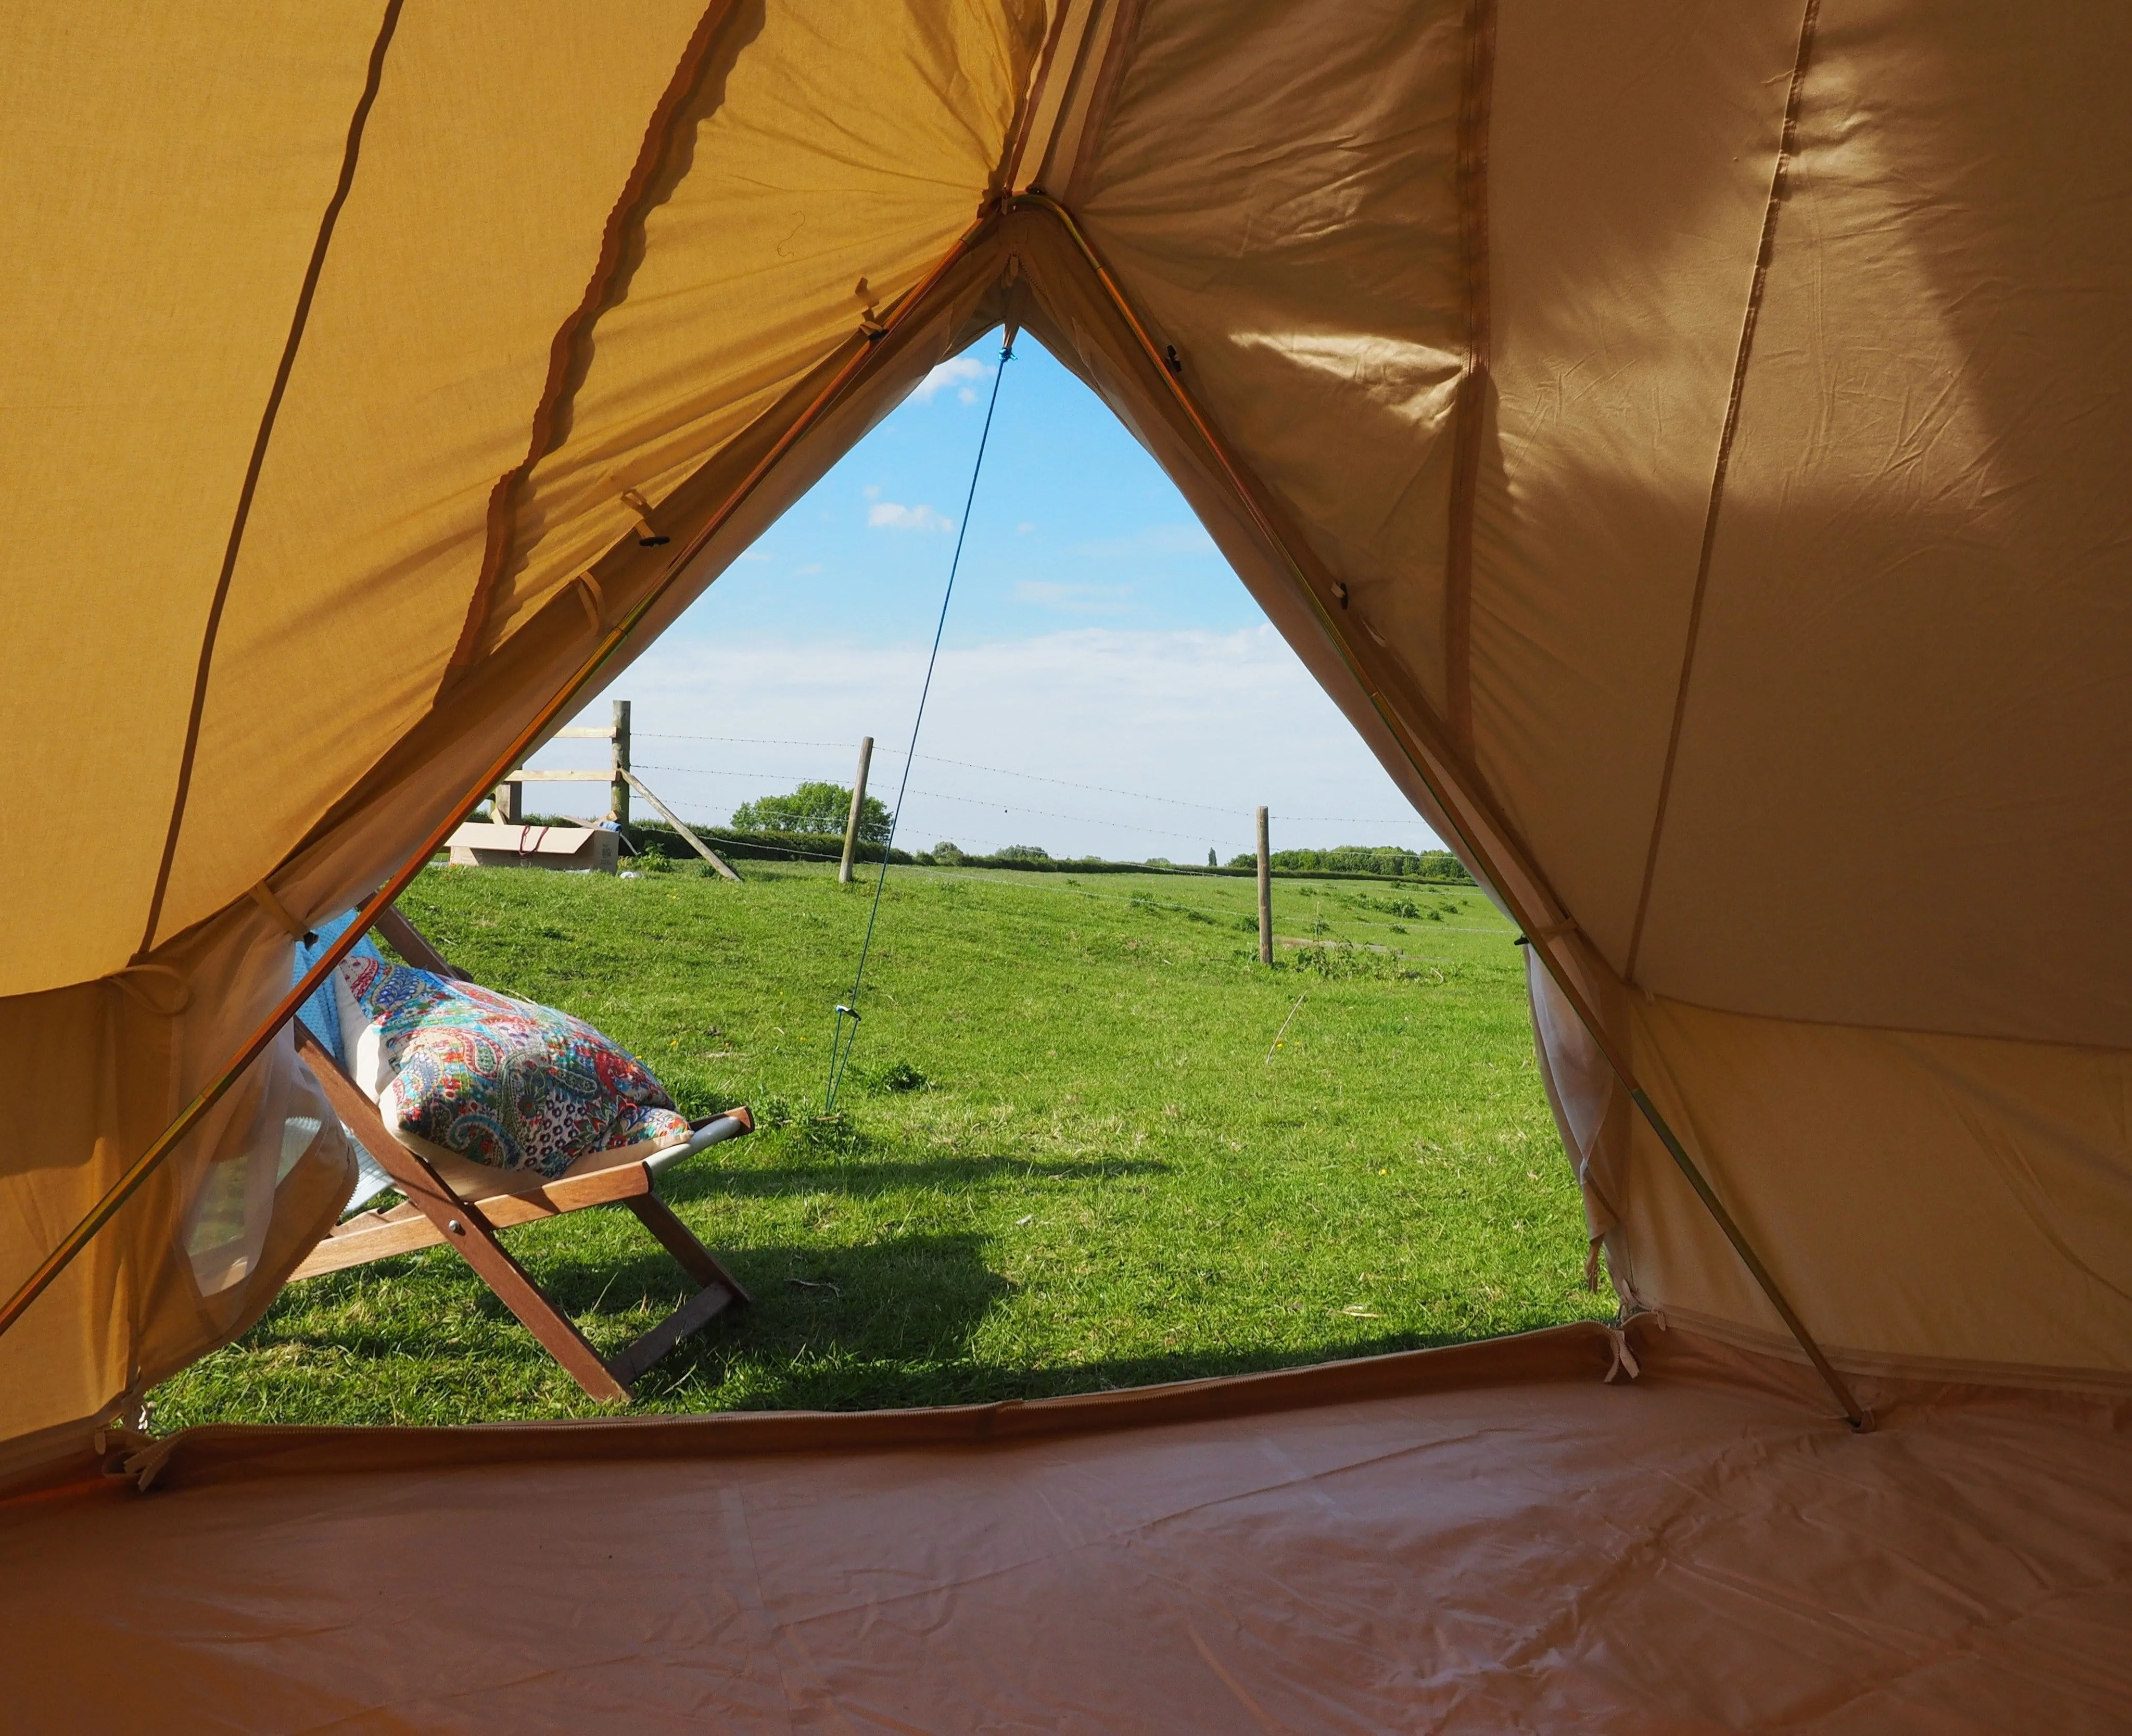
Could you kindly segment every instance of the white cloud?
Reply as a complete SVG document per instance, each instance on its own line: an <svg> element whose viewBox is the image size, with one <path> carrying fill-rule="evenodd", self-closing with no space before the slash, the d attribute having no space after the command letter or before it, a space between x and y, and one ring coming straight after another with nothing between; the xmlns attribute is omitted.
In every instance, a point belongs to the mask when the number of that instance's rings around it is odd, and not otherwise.
<svg viewBox="0 0 2132 1736"><path fill-rule="evenodd" d="M1113 613L1123 612L1131 606L1124 599L1131 596L1131 587L1124 585L1102 585L1020 579L1014 586L1016 600L1046 608L1075 613Z"/></svg>
<svg viewBox="0 0 2132 1736"><path fill-rule="evenodd" d="M811 575L821 573L825 570L821 563L811 563L797 567L794 570L795 575L801 576Z"/></svg>
<svg viewBox="0 0 2132 1736"><path fill-rule="evenodd" d="M977 393L969 387L958 388L957 395L959 401L965 405L974 405L977 401Z"/></svg>
<svg viewBox="0 0 2132 1736"><path fill-rule="evenodd" d="M1161 523L1147 526L1125 536L1085 541L1073 546L1073 552L1089 558L1108 560L1139 558L1165 555L1202 555L1218 556L1218 550L1202 526L1195 521L1179 523Z"/></svg>
<svg viewBox="0 0 2132 1736"><path fill-rule="evenodd" d="M870 501L878 499L881 493L881 486L877 484L869 484L863 487L862 490L862 496Z"/></svg>
<svg viewBox="0 0 2132 1736"><path fill-rule="evenodd" d="M1024 520L1016 525L1016 534L1019 536L1030 534L1035 530L1036 527L1034 522Z"/></svg>
<svg viewBox="0 0 2132 1736"><path fill-rule="evenodd" d="M1226 858L1251 848L1253 807L1270 805L1275 848L1374 842L1432 847L1431 835L1342 716L1270 626L1229 632L1129 631L1094 626L942 651L900 835L917 848L951 838L968 849L1032 842L1055 854L1201 860L1210 846ZM646 778L684 814L720 824L735 803L810 777L848 781L859 737L876 736L874 784L891 801L926 658L924 643L870 646L834 641L686 639L677 634L650 650L586 714L603 720L608 696L632 699L638 757L649 765ZM964 760L1064 781L1048 783L942 762ZM665 736L747 738L697 743ZM1119 797L1074 784L1140 793Z"/></svg>
<svg viewBox="0 0 2132 1736"><path fill-rule="evenodd" d="M867 522L870 526L898 530L945 531L953 530L954 523L928 504L909 506L891 502L877 501L868 508Z"/></svg>
<svg viewBox="0 0 2132 1736"><path fill-rule="evenodd" d="M985 378L992 371L987 364L970 356L961 356L943 363L934 368L913 391L911 397L920 402L929 402L944 387ZM964 392L964 402L974 402L974 393Z"/></svg>

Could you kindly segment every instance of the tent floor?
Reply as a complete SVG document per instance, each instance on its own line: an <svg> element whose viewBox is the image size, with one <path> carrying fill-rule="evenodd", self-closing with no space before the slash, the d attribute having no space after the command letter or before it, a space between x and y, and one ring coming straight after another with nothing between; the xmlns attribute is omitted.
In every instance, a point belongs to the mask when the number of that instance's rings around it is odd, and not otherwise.
<svg viewBox="0 0 2132 1736"><path fill-rule="evenodd" d="M2132 1720L2132 1423L2110 1402L1948 1392L1903 1398L1863 1437L1827 1420L1792 1372L1674 1334L1647 1337L1644 1378L1607 1386L1604 1330L1569 1327L1496 1344L1097 1399L872 1417L663 1419L447 1431L207 1430L181 1437L151 1493L118 1481L0 1503L0 1680L8 1730L1126 1731L2125 1729Z"/></svg>

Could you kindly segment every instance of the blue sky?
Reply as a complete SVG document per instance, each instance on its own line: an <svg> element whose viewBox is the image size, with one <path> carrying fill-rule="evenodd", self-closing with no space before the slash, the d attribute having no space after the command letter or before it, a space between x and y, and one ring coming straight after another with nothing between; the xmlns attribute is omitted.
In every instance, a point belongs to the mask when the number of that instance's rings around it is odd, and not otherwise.
<svg viewBox="0 0 2132 1736"><path fill-rule="evenodd" d="M1273 808L1275 847L1392 842L1429 848L1434 839L1272 628L1160 469L1099 401L1025 335L1004 380L898 839L913 849L949 839L972 850L1028 842L1063 854L1198 861L1249 849L1255 805ZM871 789L892 805L996 361L996 334L943 367L802 498L584 716L603 720L610 697L632 700L636 761L646 781L685 817L721 824L736 803L816 777L848 783L860 735L877 738ZM592 811L604 796L564 784L538 791L543 804ZM598 748L557 743L535 765L596 764Z"/></svg>
<svg viewBox="0 0 2132 1736"><path fill-rule="evenodd" d="M1157 630L1236 630L1265 619L1171 483L1105 406L1030 339L1022 338L1003 384L948 623L947 643L962 647L1089 624ZM996 335L943 368L847 457L732 570L694 613L689 628L720 633L788 634L796 610L857 638L886 640L929 632L939 604L998 353Z"/></svg>

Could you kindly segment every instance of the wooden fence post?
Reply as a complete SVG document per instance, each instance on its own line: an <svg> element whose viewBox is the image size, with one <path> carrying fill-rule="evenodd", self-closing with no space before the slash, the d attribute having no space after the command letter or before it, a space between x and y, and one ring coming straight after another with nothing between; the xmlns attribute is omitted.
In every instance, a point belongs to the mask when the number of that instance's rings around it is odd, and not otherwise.
<svg viewBox="0 0 2132 1736"><path fill-rule="evenodd" d="M1270 893L1269 811L1262 805L1256 810L1256 840L1260 944L1260 959L1262 964L1270 966L1274 957Z"/></svg>
<svg viewBox="0 0 2132 1736"><path fill-rule="evenodd" d="M689 844L723 878L738 883L742 878L724 859L709 848L641 779L632 772L625 774L631 785L671 826L682 840Z"/></svg>
<svg viewBox="0 0 2132 1736"><path fill-rule="evenodd" d="M873 739L869 736L862 738L852 796L843 841L842 857L838 878L840 883L851 883L853 879L853 861L863 812Z"/></svg>
<svg viewBox="0 0 2132 1736"><path fill-rule="evenodd" d="M631 702L623 699L612 702L612 778L611 785L611 816L625 825L629 821L631 787L629 778L631 768L630 747Z"/></svg>

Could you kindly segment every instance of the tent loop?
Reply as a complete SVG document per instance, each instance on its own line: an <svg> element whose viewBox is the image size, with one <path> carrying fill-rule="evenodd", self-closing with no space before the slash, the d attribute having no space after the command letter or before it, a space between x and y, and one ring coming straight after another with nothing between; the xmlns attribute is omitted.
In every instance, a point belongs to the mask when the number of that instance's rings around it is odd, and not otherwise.
<svg viewBox="0 0 2132 1736"><path fill-rule="evenodd" d="M302 940L310 933L310 926L295 917L263 880L247 889L249 897L293 939Z"/></svg>
<svg viewBox="0 0 2132 1736"><path fill-rule="evenodd" d="M864 275L857 279L853 291L853 296L863 304L858 323L859 333L871 344L886 334L888 327L877 311L878 296Z"/></svg>
<svg viewBox="0 0 2132 1736"><path fill-rule="evenodd" d="M639 547L652 547L667 546L671 538L659 529L653 518L651 504L639 489L633 487L623 491L620 498L641 523L642 531L637 540Z"/></svg>
<svg viewBox="0 0 2132 1736"><path fill-rule="evenodd" d="M1612 1360L1603 1383L1611 1384L1625 1373L1631 1382L1640 1377L1640 1365L1627 1339L1625 1320L1620 1326L1600 1322L1608 1338L1612 1354Z"/></svg>
<svg viewBox="0 0 2132 1736"><path fill-rule="evenodd" d="M132 964L110 976L108 980L158 1017L170 1017L185 1010L191 1000L191 988L184 974L171 966L146 962ZM169 1006L161 1005L142 979L150 975L167 979L175 986Z"/></svg>
<svg viewBox="0 0 2132 1736"><path fill-rule="evenodd" d="M604 628L606 612L606 602L603 593L593 573L588 570L577 575L576 584L583 589L576 593L581 605L587 612L592 628L597 632Z"/></svg>
<svg viewBox="0 0 2132 1736"><path fill-rule="evenodd" d="M120 1462L115 1474L132 1479L137 1489L144 1493L151 1489L175 1451L181 1433L159 1437L144 1437L137 1442L129 1440L124 1444L132 1448Z"/></svg>
<svg viewBox="0 0 2132 1736"><path fill-rule="evenodd" d="M896 826L900 820L922 722L938 656L1006 363L1013 358L1013 345L1019 329L1012 323L1006 326L962 515L929 660L886 839L848 1003L836 1006L824 1114L833 1113L838 1085L857 1037L861 1017L858 1008L862 983L890 865L890 855ZM844 1026L847 1015L852 1022L848 1035Z"/></svg>

